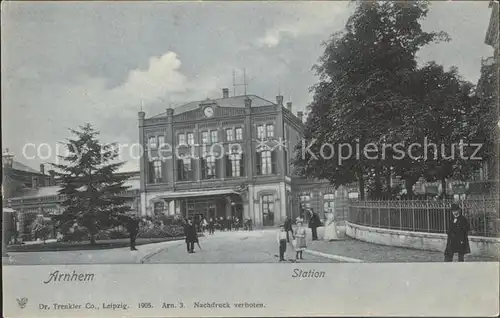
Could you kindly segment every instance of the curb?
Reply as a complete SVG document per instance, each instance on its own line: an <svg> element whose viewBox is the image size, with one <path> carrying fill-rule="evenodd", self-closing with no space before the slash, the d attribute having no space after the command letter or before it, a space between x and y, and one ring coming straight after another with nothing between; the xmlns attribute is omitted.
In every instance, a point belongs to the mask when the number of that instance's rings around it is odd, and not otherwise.
<svg viewBox="0 0 500 318"><path fill-rule="evenodd" d="M304 251L309 254L324 257L330 259L353 263L365 263L369 261L359 259L346 257L338 255L330 254L325 253L317 251L306 249Z"/></svg>
<svg viewBox="0 0 500 318"><path fill-rule="evenodd" d="M167 246L162 247L159 249L155 251L149 253L140 258L139 261L140 264L143 264L150 259L156 255L165 251L170 247L168 243ZM163 242L161 243L165 243L176 242L180 240L173 240L171 241Z"/></svg>

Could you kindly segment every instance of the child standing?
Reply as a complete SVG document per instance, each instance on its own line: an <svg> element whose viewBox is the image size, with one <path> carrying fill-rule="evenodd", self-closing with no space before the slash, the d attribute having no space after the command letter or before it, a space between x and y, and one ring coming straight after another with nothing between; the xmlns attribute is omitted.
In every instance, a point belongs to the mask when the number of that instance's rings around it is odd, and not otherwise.
<svg viewBox="0 0 500 318"><path fill-rule="evenodd" d="M295 241L296 259L303 259L302 254L304 249L305 251L306 247L306 230L303 226L303 222L301 218L296 221L297 226L299 226L295 229L294 238L295 236Z"/></svg>
<svg viewBox="0 0 500 318"><path fill-rule="evenodd" d="M286 251L287 238L287 234L283 225L279 227L281 228L277 234L277 241L279 245L279 249L280 261L285 261L284 256L284 255Z"/></svg>

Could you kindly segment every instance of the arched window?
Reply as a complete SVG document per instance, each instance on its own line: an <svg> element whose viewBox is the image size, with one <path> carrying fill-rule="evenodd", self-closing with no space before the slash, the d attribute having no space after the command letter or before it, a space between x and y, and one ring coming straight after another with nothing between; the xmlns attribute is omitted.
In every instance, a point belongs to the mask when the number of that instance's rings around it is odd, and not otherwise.
<svg viewBox="0 0 500 318"><path fill-rule="evenodd" d="M157 215L164 214L168 211L168 207L166 203L163 201L159 201L154 203L154 214Z"/></svg>
<svg viewBox="0 0 500 318"><path fill-rule="evenodd" d="M262 198L262 209L263 225L265 226L274 224L274 196L272 195L263 195Z"/></svg>
<svg viewBox="0 0 500 318"><path fill-rule="evenodd" d="M203 159L202 160L202 179L211 179L216 177L216 160L214 155L210 154L205 154Z"/></svg>
<svg viewBox="0 0 500 318"><path fill-rule="evenodd" d="M323 199L324 210L325 212L334 211L335 205L335 195L332 193L326 193L328 194L324 194Z"/></svg>

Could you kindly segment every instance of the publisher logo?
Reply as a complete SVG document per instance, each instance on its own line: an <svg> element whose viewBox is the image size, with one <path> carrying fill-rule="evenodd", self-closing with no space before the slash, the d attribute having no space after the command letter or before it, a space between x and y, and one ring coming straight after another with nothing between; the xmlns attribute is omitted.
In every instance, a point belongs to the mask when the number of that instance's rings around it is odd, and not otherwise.
<svg viewBox="0 0 500 318"><path fill-rule="evenodd" d="M28 301L28 298L24 297L22 298L18 298L16 299L18 304L21 309L24 309Z"/></svg>

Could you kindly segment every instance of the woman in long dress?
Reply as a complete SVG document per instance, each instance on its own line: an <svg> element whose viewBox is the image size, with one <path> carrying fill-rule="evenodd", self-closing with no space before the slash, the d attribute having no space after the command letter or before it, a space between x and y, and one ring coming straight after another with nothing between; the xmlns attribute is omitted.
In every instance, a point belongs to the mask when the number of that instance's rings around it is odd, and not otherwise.
<svg viewBox="0 0 500 318"><path fill-rule="evenodd" d="M334 214L332 210L328 210L330 211L325 211L325 214L327 218L325 224L324 234L324 238L322 238L326 241L338 240L338 237L336 225L334 218Z"/></svg>
<svg viewBox="0 0 500 318"><path fill-rule="evenodd" d="M302 252L303 254L303 250L305 250L307 246L306 243L306 230L303 226L303 222L302 219L300 219L296 221L297 226L294 232L295 241L296 259L303 259Z"/></svg>

